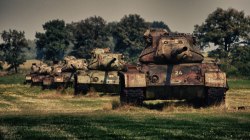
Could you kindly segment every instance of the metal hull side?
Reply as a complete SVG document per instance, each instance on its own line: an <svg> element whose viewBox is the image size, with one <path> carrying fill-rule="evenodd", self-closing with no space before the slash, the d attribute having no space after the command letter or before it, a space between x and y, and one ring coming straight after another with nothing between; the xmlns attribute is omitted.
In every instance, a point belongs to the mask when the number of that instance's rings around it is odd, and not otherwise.
<svg viewBox="0 0 250 140"><path fill-rule="evenodd" d="M156 86L150 86L145 89L145 100L158 99L168 100L169 99L190 99L201 98L205 98L205 94L206 88L203 86L160 86L154 87Z"/></svg>

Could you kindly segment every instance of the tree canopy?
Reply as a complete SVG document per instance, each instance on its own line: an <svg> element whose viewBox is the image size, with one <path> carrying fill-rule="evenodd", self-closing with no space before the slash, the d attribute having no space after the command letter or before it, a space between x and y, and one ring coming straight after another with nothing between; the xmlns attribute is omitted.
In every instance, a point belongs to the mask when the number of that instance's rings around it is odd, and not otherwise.
<svg viewBox="0 0 250 140"><path fill-rule="evenodd" d="M250 17L245 15L243 11L238 11L234 9L230 8L226 10L220 9L222 8L217 8L213 13L209 14L205 22L200 25L195 25L195 29L194 31L198 36L201 47L202 48L208 47L210 44L208 43L213 43L218 48L209 52L208 56L217 58L221 59L222 69L228 73L227 74L236 76L239 75L249 76L250 70L249 56L250 56L249 46L250 24Z"/></svg>
<svg viewBox="0 0 250 140"><path fill-rule="evenodd" d="M162 21L152 21L154 22L150 23L150 28L161 28L165 29L169 32L171 32L171 31L167 24L166 24Z"/></svg>
<svg viewBox="0 0 250 140"><path fill-rule="evenodd" d="M60 60L64 57L66 50L67 50L70 43L70 35L69 31L66 27L65 22L62 20L54 20L46 22L43 26L44 31L45 29L45 33L41 33L37 32L36 34L37 42L36 40L37 50L37 58L40 59L56 61L54 60Z"/></svg>
<svg viewBox="0 0 250 140"><path fill-rule="evenodd" d="M106 22L103 18L98 16L94 16L81 21L76 23L71 23L73 24L69 25L73 33L74 42L74 46L72 51L71 54L79 58L89 58L91 50L95 48L103 48L108 46L109 37L108 39L109 32L107 32L107 26Z"/></svg>
<svg viewBox="0 0 250 140"><path fill-rule="evenodd" d="M200 25L195 25L195 28L194 33L197 34L201 44L201 48L209 47L209 43L213 43L216 46L222 46L224 51L228 52L233 48L234 44L249 37L250 25L250 20L249 16L245 16L244 12L242 11L238 11L232 8L230 8L226 10L220 9L222 8L217 8L213 13L209 14L205 22Z"/></svg>
<svg viewBox="0 0 250 140"><path fill-rule="evenodd" d="M117 24L113 31L113 35L115 42L115 51L118 52L122 53L126 56L130 58L130 61L135 61L144 47L145 46L144 41L143 35L147 28L149 28L149 24L139 15L135 14L133 15L125 15Z"/></svg>
<svg viewBox="0 0 250 140"><path fill-rule="evenodd" d="M23 31L11 30L11 29L8 31L3 30L1 37L4 42L5 43L0 44L0 49L1 53L0 54L1 60L6 62L11 66L9 66L8 70L14 69L16 73L18 72L18 68L20 64L23 64L26 60L25 61L24 50L25 48L29 48L28 45L27 41L25 38L25 34Z"/></svg>

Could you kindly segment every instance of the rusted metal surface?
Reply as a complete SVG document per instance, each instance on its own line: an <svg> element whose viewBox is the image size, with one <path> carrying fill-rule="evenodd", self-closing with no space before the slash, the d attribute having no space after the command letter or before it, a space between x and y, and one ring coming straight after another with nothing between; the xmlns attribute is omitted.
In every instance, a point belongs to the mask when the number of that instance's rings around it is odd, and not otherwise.
<svg viewBox="0 0 250 140"><path fill-rule="evenodd" d="M43 85L49 86L53 84L53 77L49 76L48 76L44 78L43 81Z"/></svg>
<svg viewBox="0 0 250 140"><path fill-rule="evenodd" d="M203 62L204 58L196 46L196 41L192 35L179 33L168 33L163 30L153 29L155 30L148 30L144 35L147 45L144 49L139 57L139 65L127 67L127 71L121 73L122 86L121 97L121 102L130 102L129 98L132 98L131 94L135 94L134 98L138 97L138 101L152 99L184 99L191 100L198 99L209 104L223 102L225 98L225 93L228 89L226 79L226 74L220 70L216 62L211 60ZM140 97L142 93L135 92L138 90L142 91L144 96L143 98Z"/></svg>
<svg viewBox="0 0 250 140"><path fill-rule="evenodd" d="M125 61L123 59L123 55L118 53L100 53L99 49L98 48L98 52L93 52L92 57L88 66L88 69L95 70L101 70L112 71L116 70L118 71L124 69ZM104 50L103 52L105 52Z"/></svg>
<svg viewBox="0 0 250 140"><path fill-rule="evenodd" d="M210 73L205 73L205 86L212 87L222 87L226 88L227 84L226 86L226 74L223 72L208 72Z"/></svg>
<svg viewBox="0 0 250 140"><path fill-rule="evenodd" d="M143 73L134 73L130 72L132 73L124 73L125 88L126 87L146 87L146 75Z"/></svg>
<svg viewBox="0 0 250 140"><path fill-rule="evenodd" d="M83 73L78 75L77 78L77 83L82 84L108 84L106 85L112 84L119 85L119 79L118 72L116 71L102 71L94 70L91 70L87 71Z"/></svg>
<svg viewBox="0 0 250 140"><path fill-rule="evenodd" d="M154 29L156 30L152 30L146 31L146 32L144 36L146 39L147 45L139 57L139 61L142 63L147 63L164 64L169 63L167 64L176 63L199 63L203 61L203 56L200 52L196 47L196 41L194 40L192 35L187 34L175 33L171 33L163 32L163 30L159 29Z"/></svg>
<svg viewBox="0 0 250 140"><path fill-rule="evenodd" d="M63 76L54 76L54 82L57 83L63 83L65 81Z"/></svg>
<svg viewBox="0 0 250 140"><path fill-rule="evenodd" d="M37 75L32 77L32 82L35 83L42 83L45 76L43 75Z"/></svg>
<svg viewBox="0 0 250 140"><path fill-rule="evenodd" d="M125 64L124 57L122 54L118 53L111 53L109 48L97 48L92 51L91 55L91 59L89 61L88 65L87 70L80 70L74 75L76 84L75 87L75 93L79 91L85 90L84 92L88 90L85 86L96 89L94 90L117 92L117 89L119 89L120 81L120 79L118 74L121 70L125 69ZM105 90L107 89L105 88L109 89L111 90Z"/></svg>
<svg viewBox="0 0 250 140"><path fill-rule="evenodd" d="M33 77L29 74L28 73L25 77L26 81L30 81L32 78Z"/></svg>

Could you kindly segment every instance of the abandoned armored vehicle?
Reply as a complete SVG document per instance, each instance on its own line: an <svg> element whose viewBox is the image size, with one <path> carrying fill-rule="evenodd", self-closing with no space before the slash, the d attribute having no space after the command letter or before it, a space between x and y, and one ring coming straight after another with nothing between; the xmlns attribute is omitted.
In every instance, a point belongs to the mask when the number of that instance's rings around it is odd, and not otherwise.
<svg viewBox="0 0 250 140"><path fill-rule="evenodd" d="M43 83L44 88L46 87L55 88L59 90L62 89L66 88L71 85L73 85L73 80L74 82L73 76L77 69L78 70L85 70L87 66L86 61L85 59L77 59L73 56L66 56L63 60L62 62L53 63L55 64L52 66L52 70L50 74L50 75L44 78Z"/></svg>
<svg viewBox="0 0 250 140"><path fill-rule="evenodd" d="M75 94L84 93L85 93L91 88L92 88L96 91L108 92L113 93L119 93L120 86L119 85L119 80L118 71L124 69L125 62L123 59L123 55L118 53L111 53L109 48L97 48L93 50L92 49L91 58L88 64L87 70L79 70L75 76L75 86L74 91L75 89Z"/></svg>
<svg viewBox="0 0 250 140"><path fill-rule="evenodd" d="M175 99L185 99L193 102L197 102L201 105L211 105L221 103L223 103L225 98L225 94L228 88L226 78L226 74L220 70L219 66L214 61L204 61L204 57L197 48L196 41L193 35L178 33L169 33L165 30L161 29L150 29L145 32L144 37L147 44L139 57L139 65L127 67L127 72L120 72L120 80L121 86L120 99L122 104L142 104L144 100L149 100L160 99L164 100Z"/></svg>
<svg viewBox="0 0 250 140"><path fill-rule="evenodd" d="M26 81L24 82L27 83L31 83L31 86L36 85L40 85L38 86L42 85L44 78L48 75L49 75L52 70L52 68L46 64L39 64L33 63L31 67L31 69L30 73L25 76Z"/></svg>

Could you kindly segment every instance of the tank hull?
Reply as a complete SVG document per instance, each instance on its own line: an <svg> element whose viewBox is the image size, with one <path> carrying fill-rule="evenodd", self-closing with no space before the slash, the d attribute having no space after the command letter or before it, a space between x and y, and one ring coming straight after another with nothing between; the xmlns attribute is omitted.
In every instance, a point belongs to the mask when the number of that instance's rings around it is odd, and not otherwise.
<svg viewBox="0 0 250 140"><path fill-rule="evenodd" d="M77 87L75 87L75 91L78 92L82 92L85 93L91 88L92 88L96 91L105 92L115 93L119 93L120 86L119 84L119 80L118 71L108 71L92 70L88 70L86 71L82 71L75 75L75 82ZM75 93L77 94L79 93Z"/></svg>
<svg viewBox="0 0 250 140"><path fill-rule="evenodd" d="M161 100L178 99L194 100L198 99L203 102L208 102L208 96L213 95L217 96L221 99L215 99L220 102L224 99L226 90L228 89L226 79L225 73L220 71L219 67L213 63L189 63L187 64L181 64L159 65L153 65L155 64L147 65L143 65L132 70L128 69L128 72L120 72L121 82L121 101L124 103L131 103L141 104L143 100L148 100L163 99Z"/></svg>

